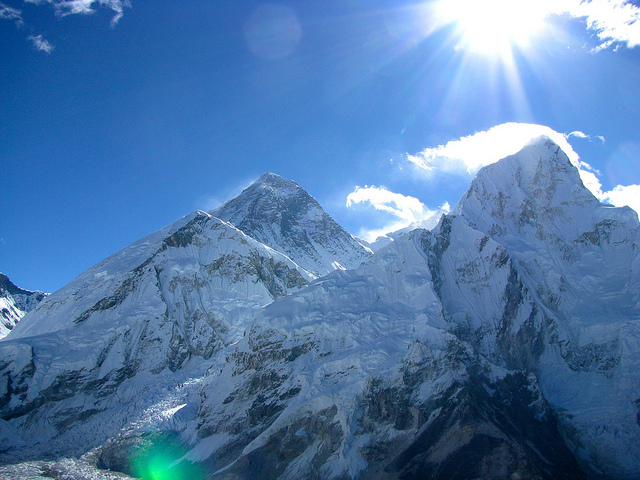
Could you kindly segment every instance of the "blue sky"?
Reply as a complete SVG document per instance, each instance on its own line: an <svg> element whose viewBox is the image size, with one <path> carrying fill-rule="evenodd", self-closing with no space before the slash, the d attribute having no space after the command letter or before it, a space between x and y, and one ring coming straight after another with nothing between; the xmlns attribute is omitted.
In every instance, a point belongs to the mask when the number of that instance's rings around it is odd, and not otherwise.
<svg viewBox="0 0 640 480"><path fill-rule="evenodd" d="M640 185L640 31L637 3L609 0L522 1L527 21L503 0L452 0L420 2L345 0L285 2L230 1L0 0L0 183L2 206L0 221L0 270L23 288L55 291L87 268L130 243L196 209L208 210L236 195L260 174L271 171L299 182L349 232L367 236L424 219L448 204L453 207L480 166L497 159L492 146L539 130L539 124L566 136L595 192L604 200L618 204L638 202ZM490 31L504 36L488 37Z"/></svg>

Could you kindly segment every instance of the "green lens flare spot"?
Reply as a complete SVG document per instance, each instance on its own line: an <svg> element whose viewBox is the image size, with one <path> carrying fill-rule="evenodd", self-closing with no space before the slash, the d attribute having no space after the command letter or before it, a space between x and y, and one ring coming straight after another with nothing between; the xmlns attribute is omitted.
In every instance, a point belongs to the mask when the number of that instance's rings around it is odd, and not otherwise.
<svg viewBox="0 0 640 480"><path fill-rule="evenodd" d="M131 469L135 476L143 480L196 480L203 477L201 469L198 465L185 460L181 460L187 451L187 449L174 434L154 434L146 437L134 450L131 455Z"/></svg>

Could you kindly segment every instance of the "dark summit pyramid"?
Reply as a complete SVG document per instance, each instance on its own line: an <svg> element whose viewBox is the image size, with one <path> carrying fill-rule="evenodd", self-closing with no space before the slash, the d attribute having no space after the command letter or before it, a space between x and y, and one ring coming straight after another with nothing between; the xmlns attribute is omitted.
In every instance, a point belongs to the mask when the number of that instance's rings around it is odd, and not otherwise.
<svg viewBox="0 0 640 480"><path fill-rule="evenodd" d="M209 213L232 224L249 236L270 247L285 254L295 262L317 277L339 268L355 268L370 256L371 252L348 233L324 211L317 201L295 182L283 178L273 173L267 173L262 176L235 198Z"/></svg>

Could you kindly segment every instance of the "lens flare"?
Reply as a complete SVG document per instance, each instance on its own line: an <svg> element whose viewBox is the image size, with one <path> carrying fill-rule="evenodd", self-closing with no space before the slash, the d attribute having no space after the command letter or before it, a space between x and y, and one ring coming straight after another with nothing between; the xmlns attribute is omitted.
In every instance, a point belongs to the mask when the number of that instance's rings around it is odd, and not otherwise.
<svg viewBox="0 0 640 480"><path fill-rule="evenodd" d="M143 480L197 480L203 478L203 473L200 466L182 459L187 450L177 439L162 435L162 436L149 436L135 448L131 456L131 467L134 476Z"/></svg>

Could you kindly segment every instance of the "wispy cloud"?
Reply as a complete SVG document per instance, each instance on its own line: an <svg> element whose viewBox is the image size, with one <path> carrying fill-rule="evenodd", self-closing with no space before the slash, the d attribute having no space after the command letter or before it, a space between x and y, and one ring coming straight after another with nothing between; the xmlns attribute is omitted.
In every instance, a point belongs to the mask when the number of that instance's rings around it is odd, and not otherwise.
<svg viewBox="0 0 640 480"><path fill-rule="evenodd" d="M575 137L584 139L588 139L589 137L588 135L580 131L573 131L566 135L568 137Z"/></svg>
<svg viewBox="0 0 640 480"><path fill-rule="evenodd" d="M111 22L113 27L123 15L124 7L131 7L129 0L24 0L25 2L39 5L42 4L49 4L54 8L57 15L62 16L73 14L93 14L95 11L95 6L104 7L108 8L115 12Z"/></svg>
<svg viewBox="0 0 640 480"><path fill-rule="evenodd" d="M588 141L592 142L594 137L595 138L602 142L604 144L605 143L605 139L603 136L599 135L588 135L581 131L574 131L567 134L565 136L567 139L573 137L590 140Z"/></svg>
<svg viewBox="0 0 640 480"><path fill-rule="evenodd" d="M33 43L33 44L37 50L42 51L49 53L54 49L54 46L41 35L34 36L32 35L27 38Z"/></svg>
<svg viewBox="0 0 640 480"><path fill-rule="evenodd" d="M8 6L1 2L0 3L0 19L14 20L17 26L21 27L24 23L22 19L22 11Z"/></svg>
<svg viewBox="0 0 640 480"><path fill-rule="evenodd" d="M386 222L381 228L362 229L358 235L368 241L373 241L380 236L409 226L431 228L436 224L442 213L448 213L450 208L447 202L439 208L434 210L428 208L417 198L393 192L384 187L368 186L358 187L347 196L346 206L351 209L357 204L363 204L368 205L378 211L391 215L393 219Z"/></svg>
<svg viewBox="0 0 640 480"><path fill-rule="evenodd" d="M114 27L123 15L125 7L131 7L129 0L24 0L25 3L29 3L37 5L48 5L53 8L57 16L62 17L73 14L93 14L97 7L103 7L111 9L115 13L111 21L111 26ZM13 20L18 29L29 27L28 22L24 17L23 11L15 8L10 7L0 1L0 20ZM55 48L42 34L32 34L27 37L27 40L31 41L37 50L49 53Z"/></svg>

